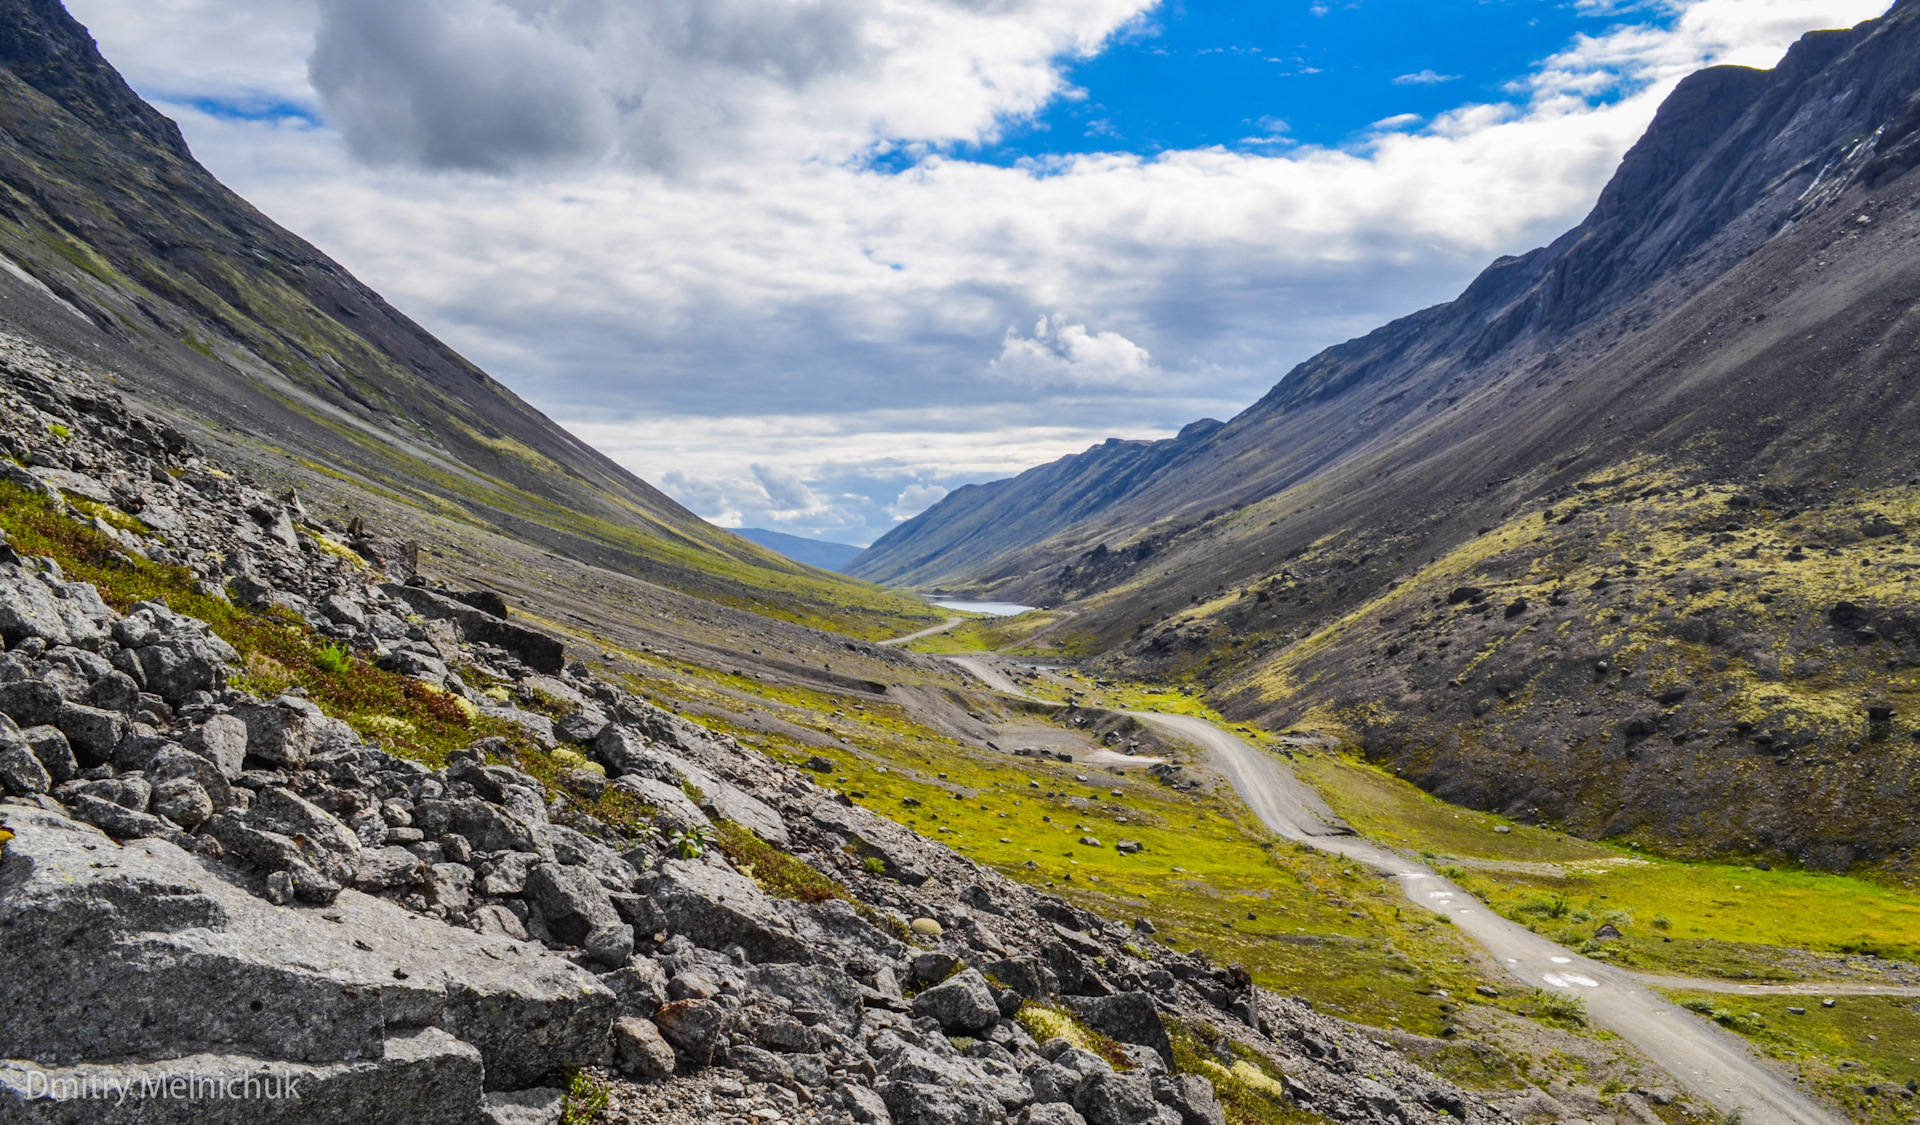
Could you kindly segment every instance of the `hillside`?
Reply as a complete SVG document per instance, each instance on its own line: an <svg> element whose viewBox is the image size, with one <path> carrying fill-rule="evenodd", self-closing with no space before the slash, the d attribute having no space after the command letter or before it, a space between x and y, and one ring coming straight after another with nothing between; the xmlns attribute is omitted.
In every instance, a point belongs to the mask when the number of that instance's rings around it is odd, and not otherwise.
<svg viewBox="0 0 1920 1125"><path fill-rule="evenodd" d="M851 545L807 538L766 529L752 528L734 529L736 535L767 548L795 561L829 571L838 571L861 553L862 549Z"/></svg>
<svg viewBox="0 0 1920 1125"><path fill-rule="evenodd" d="M131 91L57 0L0 0L0 251L11 265L0 278L0 322L15 332L114 368L126 393L281 489L293 485L338 515L364 515L394 540L417 536L430 523L451 524L504 552L550 553L720 603L881 636L916 604L811 570L706 523L558 426L405 316L323 254L230 192L194 160L176 126Z"/></svg>
<svg viewBox="0 0 1920 1125"><path fill-rule="evenodd" d="M1449 798L1601 833L1702 850L1749 849L1835 867L1863 860L1900 866L1917 830L1900 801L1914 764L1906 726L1868 725L1868 712L1909 692L1906 579L1894 546L1910 541L1915 355L1920 131L1920 6L1909 1L1857 29L1807 35L1773 71L1713 67L1678 86L1583 223L1548 247L1494 263L1457 301L1420 312L1309 360L1243 413L1100 511L965 569L970 589L1075 612L1052 639L1068 650L1103 652L1101 666L1204 681L1234 717L1338 726L1373 755ZM963 516L981 527L1018 518L942 504L896 534L924 538Z"/></svg>

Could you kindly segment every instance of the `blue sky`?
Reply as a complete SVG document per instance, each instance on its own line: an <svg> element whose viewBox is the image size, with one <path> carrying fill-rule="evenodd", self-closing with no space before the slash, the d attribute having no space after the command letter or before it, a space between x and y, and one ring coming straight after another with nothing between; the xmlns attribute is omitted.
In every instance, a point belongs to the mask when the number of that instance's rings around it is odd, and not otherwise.
<svg viewBox="0 0 1920 1125"><path fill-rule="evenodd" d="M1658 8L1623 14L1559 0L1346 0L1265 3L1242 0L1173 0L1123 30L1109 48L1086 60L1067 60L1063 68L1076 93L1056 100L1030 122L1013 126L999 142L962 150L968 158L1006 164L1060 154L1119 150L1142 154L1215 145L1262 150L1277 144L1343 145L1366 139L1375 123L1409 114L1423 121L1465 103L1508 101L1524 96L1509 87L1582 34L1595 35L1618 23L1664 26L1673 14Z"/></svg>
<svg viewBox="0 0 1920 1125"><path fill-rule="evenodd" d="M569 429L712 521L864 545L961 484L1007 476L1107 439L1164 437L1199 416L1231 417L1313 353L1456 293L1494 257L1544 244L1579 220L1675 81L1712 62L1770 66L1799 34L1879 15L1889 0L540 0L64 0L135 87L179 121L197 156L222 179Z"/></svg>

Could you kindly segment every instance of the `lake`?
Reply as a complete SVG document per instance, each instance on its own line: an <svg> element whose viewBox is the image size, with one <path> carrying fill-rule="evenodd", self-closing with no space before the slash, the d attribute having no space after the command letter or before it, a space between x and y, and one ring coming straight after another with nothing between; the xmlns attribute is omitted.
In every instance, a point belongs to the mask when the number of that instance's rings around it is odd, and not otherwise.
<svg viewBox="0 0 1920 1125"><path fill-rule="evenodd" d="M935 606L958 611L984 614L994 616L1012 616L1029 611L1036 607L1000 602L991 602L952 600L933 601Z"/></svg>

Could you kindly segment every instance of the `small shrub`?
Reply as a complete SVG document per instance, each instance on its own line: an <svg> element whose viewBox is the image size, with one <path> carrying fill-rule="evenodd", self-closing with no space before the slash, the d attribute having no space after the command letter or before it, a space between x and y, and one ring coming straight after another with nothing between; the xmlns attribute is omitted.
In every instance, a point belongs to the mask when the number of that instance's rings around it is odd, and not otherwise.
<svg viewBox="0 0 1920 1125"><path fill-rule="evenodd" d="M674 829L668 840L669 849L680 859L687 860L700 858L714 842L714 834L710 827L702 825L689 829Z"/></svg>
<svg viewBox="0 0 1920 1125"><path fill-rule="evenodd" d="M1671 929L1673 925L1673 921L1670 917L1663 914L1655 914L1651 920L1652 926L1657 930L1666 931Z"/></svg>
<svg viewBox="0 0 1920 1125"><path fill-rule="evenodd" d="M1587 1017L1587 1009L1583 998L1568 994L1541 990L1536 992L1537 1010L1546 1018L1576 1024L1585 1024Z"/></svg>
<svg viewBox="0 0 1920 1125"><path fill-rule="evenodd" d="M344 644L322 645L316 652L314 659L315 665L324 673L337 676L345 673L352 668L352 656L350 651Z"/></svg>
<svg viewBox="0 0 1920 1125"><path fill-rule="evenodd" d="M886 870L885 861L878 856L868 856L862 862L863 869L872 875L884 875Z"/></svg>
<svg viewBox="0 0 1920 1125"><path fill-rule="evenodd" d="M48 428L50 433L55 437L63 441L69 439L71 435L71 429L66 425L59 423L50 423Z"/></svg>
<svg viewBox="0 0 1920 1125"><path fill-rule="evenodd" d="M608 1105L608 1085L588 1074L577 1065L569 1064L565 1070L565 1095L561 1117L561 1125L589 1125Z"/></svg>

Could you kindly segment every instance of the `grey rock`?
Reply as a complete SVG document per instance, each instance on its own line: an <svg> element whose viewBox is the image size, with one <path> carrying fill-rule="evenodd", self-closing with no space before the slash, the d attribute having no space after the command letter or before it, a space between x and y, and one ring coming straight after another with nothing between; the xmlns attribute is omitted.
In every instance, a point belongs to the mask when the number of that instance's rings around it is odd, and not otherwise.
<svg viewBox="0 0 1920 1125"><path fill-rule="evenodd" d="M610 786L624 790L657 812L656 823L665 830L693 828L710 825L710 821L700 807L676 786L645 776L630 774L616 778Z"/></svg>
<svg viewBox="0 0 1920 1125"><path fill-rule="evenodd" d="M1050 968L1040 958L1020 957L994 961L980 967L983 973L1030 1000L1044 1000L1059 993L1059 982Z"/></svg>
<svg viewBox="0 0 1920 1125"><path fill-rule="evenodd" d="M472 1125L483 1098L481 1053L436 1027L395 1033L372 1058L318 1064L270 1060L250 1055L198 1053L149 1062L129 1061L45 1066L21 1060L0 1060L0 1120L21 1125L312 1125L317 1122L363 1125ZM125 1100L112 1096L81 1101L32 1096L35 1090L103 1088L140 1074L157 1083L175 1076L192 1076L201 1084L178 1091L181 1096L140 1096L139 1079Z"/></svg>
<svg viewBox="0 0 1920 1125"><path fill-rule="evenodd" d="M540 853L532 828L506 810L478 798L469 798L449 803L443 834L461 835L475 850L483 852L510 851ZM424 817L417 821L423 829L428 827Z"/></svg>
<svg viewBox="0 0 1920 1125"><path fill-rule="evenodd" d="M186 748L212 762L224 776L230 780L238 778L243 770L248 744L248 728L243 720L233 715L215 715L199 726L192 729L184 738Z"/></svg>
<svg viewBox="0 0 1920 1125"><path fill-rule="evenodd" d="M661 1007L654 1015L652 1021L666 1040L694 1060L703 1063L710 1061L726 1018L725 1009L709 999L686 999L672 1002Z"/></svg>
<svg viewBox="0 0 1920 1125"><path fill-rule="evenodd" d="M66 737L79 762L84 766L103 764L111 759L115 750L128 732L129 722L124 714L68 702L61 705L52 720Z"/></svg>
<svg viewBox="0 0 1920 1125"><path fill-rule="evenodd" d="M388 846L379 848L363 850L355 865L351 883L357 888L370 893L411 885L420 880L424 872L424 866L421 860L403 847Z"/></svg>
<svg viewBox="0 0 1920 1125"><path fill-rule="evenodd" d="M1211 1082L1202 1075L1156 1075L1151 1080L1154 1096L1160 1103L1173 1109L1179 1114L1183 1125L1226 1125L1226 1118Z"/></svg>
<svg viewBox="0 0 1920 1125"><path fill-rule="evenodd" d="M552 750L559 744L554 732L552 720L537 713L510 707L483 706L480 711L487 717L511 722L521 727L533 741L543 749Z"/></svg>
<svg viewBox="0 0 1920 1125"><path fill-rule="evenodd" d="M247 814L247 823L252 827L290 837L302 838L320 851L341 857L349 861L356 860L362 849L359 839L347 826L318 806L282 788L270 787L259 792Z"/></svg>
<svg viewBox="0 0 1920 1125"><path fill-rule="evenodd" d="M211 1050L317 1064L382 1059L389 1034L434 1025L479 1049L488 1086L524 1087L569 1061L596 1058L606 1043L615 998L591 974L541 949L442 925L349 889L325 911L271 907L210 870L208 862L161 840L141 840L118 849L94 829L41 809L9 810L10 840L0 872L0 959L13 979L34 980L35 988L0 990L0 1039L13 1053L52 1065L71 1065L91 1059L161 1057Z"/></svg>
<svg viewBox="0 0 1920 1125"><path fill-rule="evenodd" d="M712 819L733 821L752 830L763 839L783 849L791 846L789 834L780 816L773 808L730 783L709 776L704 785L697 776L689 780L705 794L700 806Z"/></svg>
<svg viewBox="0 0 1920 1125"><path fill-rule="evenodd" d="M638 874L632 865L604 845L582 833L566 827L554 825L543 828L541 832L551 848L557 861L568 866L585 867L609 892L629 892L637 882Z"/></svg>
<svg viewBox="0 0 1920 1125"><path fill-rule="evenodd" d="M1069 1104L1058 1102L1037 1104L1024 1108L1016 1119L1017 1125L1087 1125L1085 1119Z"/></svg>
<svg viewBox="0 0 1920 1125"><path fill-rule="evenodd" d="M968 969L943 982L922 992L913 999L912 1010L916 1016L930 1017L938 1021L943 1029L952 1035L970 1035L983 1031L997 1023L1001 1014L992 989L978 970Z"/></svg>
<svg viewBox="0 0 1920 1125"><path fill-rule="evenodd" d="M780 1055L755 1046L737 1044L729 1048L727 1056L728 1064L744 1073L750 1081L761 1082L777 1085L789 1085L795 1080L791 1064Z"/></svg>
<svg viewBox="0 0 1920 1125"><path fill-rule="evenodd" d="M1081 1048L1067 1044L1064 1048L1053 1052L1052 1064L1075 1075L1075 1082L1091 1074L1112 1071L1113 1067L1101 1057Z"/></svg>
<svg viewBox="0 0 1920 1125"><path fill-rule="evenodd" d="M819 1017L818 1026L840 1035L854 1035L861 1024L864 1010L863 991L859 982L842 970L831 965L790 963L760 964L753 969L751 979L755 986L789 1002L794 1010L810 1012Z"/></svg>
<svg viewBox="0 0 1920 1125"><path fill-rule="evenodd" d="M207 794L213 812L224 812L235 804L233 789L215 765L206 759L187 751L174 743L163 742L146 761L144 768L145 777L157 787L173 781L191 781Z"/></svg>
<svg viewBox="0 0 1920 1125"><path fill-rule="evenodd" d="M286 697L265 703L243 703L233 707L233 715L244 723L247 733L247 755L279 767L296 770L304 767L315 746L317 730L310 704L304 707L295 705Z"/></svg>
<svg viewBox="0 0 1920 1125"><path fill-rule="evenodd" d="M565 1092L555 1087L536 1087L527 1090L501 1091L486 1094L480 1109L479 1125L559 1125L565 1106Z"/></svg>
<svg viewBox="0 0 1920 1125"><path fill-rule="evenodd" d="M58 689L52 684L39 680L20 680L0 685L0 711L22 727L52 723L65 702Z"/></svg>
<svg viewBox="0 0 1920 1125"><path fill-rule="evenodd" d="M473 869L458 863L447 862L432 865L424 870L425 895L428 901L451 912L464 914L470 910L473 902L472 892L474 880Z"/></svg>
<svg viewBox="0 0 1920 1125"><path fill-rule="evenodd" d="M143 775L129 774L85 783L81 792L134 811L145 811L151 802L152 786Z"/></svg>
<svg viewBox="0 0 1920 1125"><path fill-rule="evenodd" d="M1075 1088L1074 1107L1090 1125L1182 1125L1178 1111L1161 1105L1155 1098L1149 1078L1135 1073L1116 1074L1110 1071L1090 1074Z"/></svg>
<svg viewBox="0 0 1920 1125"><path fill-rule="evenodd" d="M626 965L601 977L602 983L615 993L621 1015L649 1017L668 1001L668 983L666 974L657 961L648 957L636 955L630 958Z"/></svg>
<svg viewBox="0 0 1920 1125"><path fill-rule="evenodd" d="M83 793L75 797L71 804L75 817L99 828L114 839L125 841L155 837L182 836L178 829L155 816Z"/></svg>
<svg viewBox="0 0 1920 1125"><path fill-rule="evenodd" d="M18 797L49 793L54 783L52 777L28 744L16 736L14 741L0 741L0 790Z"/></svg>
<svg viewBox="0 0 1920 1125"><path fill-rule="evenodd" d="M527 878L527 894L536 902L551 933L560 941L581 947L600 963L613 967L626 965L633 952L633 930L618 915L603 887L585 870L547 862L533 868Z"/></svg>
<svg viewBox="0 0 1920 1125"><path fill-rule="evenodd" d="M566 742L592 745L608 727L609 721L605 715L593 708L579 707L564 716L555 724L553 729L556 736Z"/></svg>
<svg viewBox="0 0 1920 1125"><path fill-rule="evenodd" d="M869 1087L849 1082L839 1087L836 1091L840 1104L859 1125L892 1125L892 1117L885 1102L878 1093Z"/></svg>
<svg viewBox="0 0 1920 1125"><path fill-rule="evenodd" d="M49 646L74 643L60 601L42 582L33 578L9 578L0 581L0 634L9 649L29 637L41 637Z"/></svg>
<svg viewBox="0 0 1920 1125"><path fill-rule="evenodd" d="M902 1125L1004 1125L1006 1118L1005 1108L995 1099L968 1087L895 1080L890 1079L878 1084L877 1090L893 1121Z"/></svg>
<svg viewBox="0 0 1920 1125"><path fill-rule="evenodd" d="M813 947L792 929L758 885L731 870L696 861L670 859L662 862L658 870L642 879L642 887L669 920L670 929L704 948L721 949L738 944L757 962L799 962L812 960Z"/></svg>
<svg viewBox="0 0 1920 1125"><path fill-rule="evenodd" d="M56 727L49 725L28 726L20 735L47 771L54 784L60 784L72 778L79 770L79 765L64 734Z"/></svg>
<svg viewBox="0 0 1920 1125"><path fill-rule="evenodd" d="M338 623L351 625L357 628L365 626L367 620L365 611L358 602L339 594L333 594L322 598L318 604L319 611L330 620Z"/></svg>
<svg viewBox="0 0 1920 1125"><path fill-rule="evenodd" d="M650 1020L636 1017L625 1017L615 1021L612 1030L613 1064L618 1071L629 1078L650 1079L665 1077L674 1073L676 1062L673 1049Z"/></svg>
<svg viewBox="0 0 1920 1125"><path fill-rule="evenodd" d="M483 866L478 887L481 894L492 897L520 896L525 890L528 876L533 867L544 861L535 853L510 851L497 855Z"/></svg>
<svg viewBox="0 0 1920 1125"><path fill-rule="evenodd" d="M87 702L91 705L103 709L117 712L131 717L139 707L141 687L132 677L123 672L115 670L108 672L97 679L87 695Z"/></svg>
<svg viewBox="0 0 1920 1125"><path fill-rule="evenodd" d="M189 830L196 828L215 814L214 802L203 786L190 778L173 778L155 786L151 808L154 813Z"/></svg>
<svg viewBox="0 0 1920 1125"><path fill-rule="evenodd" d="M1153 1049L1170 1068L1173 1062L1171 1043L1153 1000L1147 993L1135 991L1099 998L1073 998L1067 1001L1069 1008L1092 1028L1124 1044L1136 1044Z"/></svg>
<svg viewBox="0 0 1920 1125"><path fill-rule="evenodd" d="M238 664L238 654L215 638L183 638L170 639L139 648L137 652L148 690L173 703L196 691L214 691L224 687L228 661Z"/></svg>
<svg viewBox="0 0 1920 1125"><path fill-rule="evenodd" d="M915 845L894 836L896 828L863 809L850 808L830 803L822 803L809 814L818 826L846 838L862 856L880 859L886 876L908 886L921 886L932 876L921 861Z"/></svg>
<svg viewBox="0 0 1920 1125"><path fill-rule="evenodd" d="M1084 1075L1054 1063L1046 1063L1033 1067L1026 1075L1035 1103L1071 1103L1074 1091Z"/></svg>

